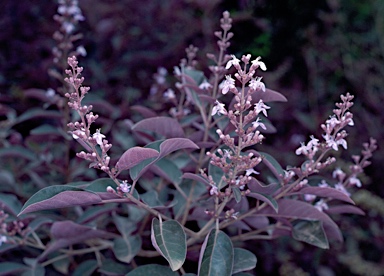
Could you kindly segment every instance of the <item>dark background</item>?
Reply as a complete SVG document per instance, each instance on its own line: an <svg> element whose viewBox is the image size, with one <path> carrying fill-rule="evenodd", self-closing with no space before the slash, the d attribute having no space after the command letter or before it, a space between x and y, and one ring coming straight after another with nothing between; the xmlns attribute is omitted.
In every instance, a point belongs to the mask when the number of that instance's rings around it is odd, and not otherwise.
<svg viewBox="0 0 384 276"><path fill-rule="evenodd" d="M382 178L383 150L380 146L384 136L382 104L384 99L384 2L380 0L330 0L326 1L278 0L201 1L197 0L140 1L120 0L80 0L80 5L86 20L80 23L78 31L85 36L76 45L83 45L89 54L85 57L80 58L87 84L92 87L92 93L107 101L121 111L121 116L130 117L129 106L133 104L151 105L149 93L153 80L153 75L160 66L165 67L170 73L185 55L184 49L191 43L199 48L198 57L201 69L207 65L204 53L213 51L216 47L213 32L219 29L219 19L224 9L232 12L234 37L229 51L239 56L250 53L254 56L261 56L269 70L262 74L267 87L280 92L288 98L288 102L273 105L269 117L279 131L267 137L264 147L284 165L297 164L299 159L292 153L297 146L296 136L306 141L310 134L321 135L320 123L326 120L339 96L348 92L356 96L353 109L355 126L349 129L348 152L338 153L348 161L351 153L358 155L362 144L372 137L378 140L379 148L362 179L365 189L380 197L384 196ZM46 73L53 66L51 48L56 45L52 35L59 24L52 20L58 6L55 1L35 0L25 1L1 0L0 5L0 99L2 104L12 107L19 115L30 108L42 105L23 96L25 90L31 88L56 88L59 84ZM291 269L297 273L305 271L313 275L339 275L344 272L367 276L359 268L383 264L384 234L376 229L383 226L383 206L379 206L377 210L364 208L364 202L361 206L367 213L367 217L345 216L338 223L345 232L346 244L333 246L331 250L325 251L283 239L266 243L259 242L249 245L260 248L256 250L259 261L257 271L264 275L278 271L283 275L306 275L300 274L290 274ZM28 129L20 130L23 135L28 134Z"/></svg>

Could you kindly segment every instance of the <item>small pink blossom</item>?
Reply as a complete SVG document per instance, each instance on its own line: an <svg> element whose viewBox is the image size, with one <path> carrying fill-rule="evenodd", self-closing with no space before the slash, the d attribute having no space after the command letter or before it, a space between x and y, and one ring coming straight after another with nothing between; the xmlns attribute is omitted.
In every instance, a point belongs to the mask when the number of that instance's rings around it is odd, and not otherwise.
<svg viewBox="0 0 384 276"><path fill-rule="evenodd" d="M261 174L253 169L255 168L249 168L251 169L247 169L246 172L246 176L250 176L252 174Z"/></svg>
<svg viewBox="0 0 384 276"><path fill-rule="evenodd" d="M258 68L259 67L264 71L268 70L267 69L266 66L264 62L260 61L261 57L260 56L256 58L256 59L252 61L252 65Z"/></svg>
<svg viewBox="0 0 384 276"><path fill-rule="evenodd" d="M349 184L352 185L353 185L359 188L362 187L362 183L361 182L356 176L353 176L349 178Z"/></svg>
<svg viewBox="0 0 384 276"><path fill-rule="evenodd" d="M255 129L259 127L259 125L262 129L266 130L266 128L265 124L260 122L260 118L259 117L255 120L257 121L252 122L252 125Z"/></svg>
<svg viewBox="0 0 384 276"><path fill-rule="evenodd" d="M95 139L97 144L101 146L103 145L103 138L107 137L100 132L101 130L99 129L95 131L97 132L93 134L92 138Z"/></svg>
<svg viewBox="0 0 384 276"><path fill-rule="evenodd" d="M324 180L323 180L317 185L322 188L327 187L329 187L329 184Z"/></svg>
<svg viewBox="0 0 384 276"><path fill-rule="evenodd" d="M218 195L218 188L215 186L211 185L210 194L211 195Z"/></svg>
<svg viewBox="0 0 384 276"><path fill-rule="evenodd" d="M229 60L226 65L225 69L229 70L228 69L232 66L237 67L241 64L239 64L240 60L235 57L235 55L231 55L232 59L233 60Z"/></svg>
<svg viewBox="0 0 384 276"><path fill-rule="evenodd" d="M167 99L167 100L171 100L176 98L175 92L171 89L170 88L168 89L163 93L163 97Z"/></svg>
<svg viewBox="0 0 384 276"><path fill-rule="evenodd" d="M223 82L222 89L222 94L227 94L230 90L235 88L235 80L229 75L230 76L226 76L226 80Z"/></svg>
<svg viewBox="0 0 384 276"><path fill-rule="evenodd" d="M212 87L212 85L208 82L205 80L199 85L200 90L201 89L207 90Z"/></svg>
<svg viewBox="0 0 384 276"><path fill-rule="evenodd" d="M296 155L302 155L300 154L307 155L308 153L308 149L306 145L305 146L304 142L302 142L300 147L295 151Z"/></svg>
<svg viewBox="0 0 384 276"><path fill-rule="evenodd" d="M332 177L336 179L339 179L341 181L345 178L346 174L339 168L336 168L332 173Z"/></svg>
<svg viewBox="0 0 384 276"><path fill-rule="evenodd" d="M349 196L351 195L345 188L343 184L339 183L335 184L335 189L342 192L346 195Z"/></svg>
<svg viewBox="0 0 384 276"><path fill-rule="evenodd" d="M311 194L305 194L304 197L305 201L310 202L311 202L316 199L316 196Z"/></svg>
<svg viewBox="0 0 384 276"><path fill-rule="evenodd" d="M322 199L317 202L316 203L314 207L320 211L328 210L329 208L328 204Z"/></svg>
<svg viewBox="0 0 384 276"><path fill-rule="evenodd" d="M249 87L254 90L256 90L254 91L260 90L264 92L266 91L265 84L262 82L261 81L262 78L260 77L255 78L257 79L252 79L249 84Z"/></svg>
<svg viewBox="0 0 384 276"><path fill-rule="evenodd" d="M266 110L271 108L269 106L265 105L262 99L261 98L257 104L255 104L255 110L258 115L261 111L267 118L267 112Z"/></svg>
<svg viewBox="0 0 384 276"><path fill-rule="evenodd" d="M219 102L219 101L216 100L215 105L216 106L213 106L211 115L214 116L216 114L218 114L220 116L222 113L223 115L227 114L227 112L225 108L224 109L224 104Z"/></svg>
<svg viewBox="0 0 384 276"><path fill-rule="evenodd" d="M129 192L131 187L125 179L119 186L120 190L124 193L128 193Z"/></svg>

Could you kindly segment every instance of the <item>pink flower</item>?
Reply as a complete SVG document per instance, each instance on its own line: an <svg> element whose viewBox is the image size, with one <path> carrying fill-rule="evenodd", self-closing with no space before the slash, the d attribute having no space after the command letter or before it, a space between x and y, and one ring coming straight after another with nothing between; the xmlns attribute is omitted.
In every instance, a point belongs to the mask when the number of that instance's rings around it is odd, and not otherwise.
<svg viewBox="0 0 384 276"><path fill-rule="evenodd" d="M361 182L356 176L353 176L349 178L349 183L350 185L354 185L359 188L362 187L362 183Z"/></svg>
<svg viewBox="0 0 384 276"><path fill-rule="evenodd" d="M306 145L302 142L300 147L295 151L296 155L302 155L300 154L307 155L308 153L308 149Z"/></svg>
<svg viewBox="0 0 384 276"><path fill-rule="evenodd" d="M340 191L347 195L348 196L350 196L350 194L341 183L337 183L336 185L335 183L335 189Z"/></svg>
<svg viewBox="0 0 384 276"><path fill-rule="evenodd" d="M217 187L212 185L210 191L210 195L218 195L218 188Z"/></svg>
<svg viewBox="0 0 384 276"><path fill-rule="evenodd" d="M255 110L258 115L261 111L267 118L267 111L265 110L270 109L270 107L264 104L264 103L261 98L257 104L255 104Z"/></svg>
<svg viewBox="0 0 384 276"><path fill-rule="evenodd" d="M103 141L102 143L103 138L107 137L101 133L100 130L101 129L99 129L95 131L97 132L93 134L92 138L95 139L97 144L101 146L103 145Z"/></svg>
<svg viewBox="0 0 384 276"><path fill-rule="evenodd" d="M320 200L316 203L314 207L318 209L318 210L322 212L324 210L325 210L329 209L328 204L322 199Z"/></svg>
<svg viewBox="0 0 384 276"><path fill-rule="evenodd" d="M239 64L240 60L235 57L235 55L231 55L232 59L233 60L229 60L226 65L225 69L229 70L228 69L233 65L237 70L237 67L241 66Z"/></svg>
<svg viewBox="0 0 384 276"><path fill-rule="evenodd" d="M129 192L131 187L127 182L125 179L119 186L120 190L124 193L128 193Z"/></svg>
<svg viewBox="0 0 384 276"><path fill-rule="evenodd" d="M265 92L266 88L265 89L265 84L262 82L261 81L262 77L257 77L256 79L252 79L249 84L249 87L254 90L256 90L254 91L260 90L264 92Z"/></svg>
<svg viewBox="0 0 384 276"><path fill-rule="evenodd" d="M266 128L265 124L264 124L260 122L259 123L260 119L259 117L255 120L257 121L252 122L252 126L256 129L260 126L262 128L265 130L266 130Z"/></svg>
<svg viewBox="0 0 384 276"><path fill-rule="evenodd" d="M222 94L227 94L230 90L235 88L235 80L230 76L226 76L226 80L223 82L222 89Z"/></svg>
<svg viewBox="0 0 384 276"><path fill-rule="evenodd" d="M201 89L207 90L212 87L212 85L208 82L205 80L199 85L200 90Z"/></svg>
<svg viewBox="0 0 384 276"><path fill-rule="evenodd" d="M267 69L266 66L264 62L260 61L261 57L260 56L258 57L254 60L252 62L252 66L254 66L254 67L262 69L264 71L268 70Z"/></svg>
<svg viewBox="0 0 384 276"><path fill-rule="evenodd" d="M223 115L227 114L227 112L224 107L224 104L219 102L219 101L216 100L215 105L212 109L212 111L211 115L214 116L216 114L218 114L220 116L222 113Z"/></svg>
<svg viewBox="0 0 384 276"><path fill-rule="evenodd" d="M256 171L252 168L248 169L246 171L246 176L250 176L252 174L260 174L260 173Z"/></svg>

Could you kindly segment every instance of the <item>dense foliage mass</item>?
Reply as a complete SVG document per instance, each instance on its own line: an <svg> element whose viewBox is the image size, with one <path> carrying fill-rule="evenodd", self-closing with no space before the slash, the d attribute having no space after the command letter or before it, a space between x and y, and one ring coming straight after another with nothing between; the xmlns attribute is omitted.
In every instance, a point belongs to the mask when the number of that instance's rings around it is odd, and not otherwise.
<svg viewBox="0 0 384 276"><path fill-rule="evenodd" d="M142 6L130 1L93 1L60 0L48 4L35 5L5 0L1 58L0 83L3 91L0 96L1 123L0 214L0 274L77 275L248 275L277 273L281 275L336 275L344 273L360 275L383 275L383 227L384 208L379 170L382 154L373 154L384 134L378 126L383 119L380 108L384 52L383 3L373 0L361 5L355 1L320 1L315 5L299 5L294 1L284 4L287 12L280 14L281 6L273 1L236 1L143 1ZM33 50L39 55L28 55Z"/></svg>

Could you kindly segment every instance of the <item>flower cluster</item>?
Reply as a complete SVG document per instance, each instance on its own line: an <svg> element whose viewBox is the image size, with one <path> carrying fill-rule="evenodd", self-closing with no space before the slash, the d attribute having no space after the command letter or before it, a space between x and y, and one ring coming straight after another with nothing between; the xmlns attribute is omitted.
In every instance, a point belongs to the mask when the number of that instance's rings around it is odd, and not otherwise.
<svg viewBox="0 0 384 276"><path fill-rule="evenodd" d="M90 166L96 168L100 169L110 174L109 161L110 163L110 158L107 153L112 146L105 138L105 135L101 133L100 129L92 134L90 128L92 123L94 123L99 115L91 113L92 105L82 105L82 100L88 92L90 88L88 87L82 86L84 79L81 75L83 68L78 66L78 62L75 56L68 58L68 63L72 69L65 71L70 76L64 80L71 85L72 91L64 95L69 99L68 106L74 110L79 114L81 121L73 123L73 122L68 123L68 127L74 139L75 139L87 149L88 153L82 151L76 155L79 157L88 160L92 162ZM101 149L101 154L98 153L97 146Z"/></svg>
<svg viewBox="0 0 384 276"><path fill-rule="evenodd" d="M246 186L252 179L251 174L257 173L254 169L263 159L259 156L255 156L253 152L244 152L244 149L255 145L261 142L264 138L259 129L260 128L266 129L265 125L261 122L260 113L267 117L267 111L270 107L265 104L261 98L257 103L252 104L252 95L255 93L266 93L265 84L261 81L261 77L253 77L257 69L267 70L265 64L261 61L259 57L251 62L251 55L244 55L241 60L244 64L244 68L241 67L239 59L232 55L232 59L228 61L225 67L227 69L234 67L237 71L234 76L241 84L240 90L235 85L236 81L228 74L221 85L221 93L225 95L229 92L234 95L234 103L232 108L227 110L224 104L216 100L215 104L212 109L211 116L217 115L219 116L223 115L227 117L230 123L235 129L236 137L230 134L224 134L221 129L217 129L217 134L227 149L218 149L216 153L206 152L210 159L210 163L215 166L221 168L224 173L222 180L226 185L220 185L216 182L216 186L221 186L236 187L243 191ZM218 193L211 193L211 195L217 195Z"/></svg>
<svg viewBox="0 0 384 276"><path fill-rule="evenodd" d="M53 37L58 42L58 46L53 48L54 62L57 63L61 61L67 57L75 55L85 56L87 53L84 47L80 45L75 50L70 53L70 51L74 48L73 43L81 38L83 36L80 34L75 34L74 32L79 21L83 21L85 19L79 6L77 0L59 0L59 6L56 14L54 18L61 26L59 30L54 33Z"/></svg>

